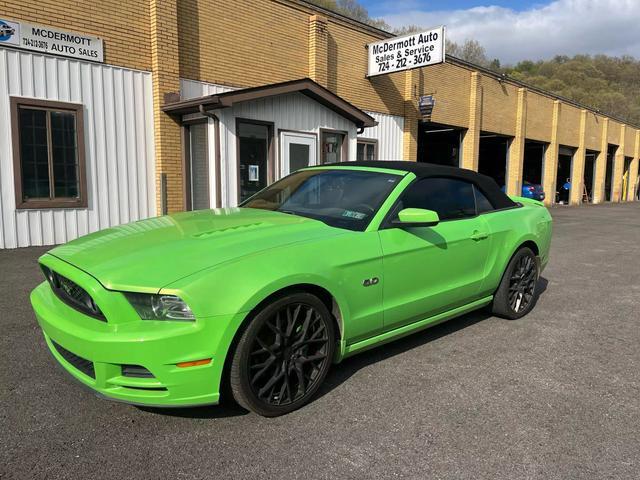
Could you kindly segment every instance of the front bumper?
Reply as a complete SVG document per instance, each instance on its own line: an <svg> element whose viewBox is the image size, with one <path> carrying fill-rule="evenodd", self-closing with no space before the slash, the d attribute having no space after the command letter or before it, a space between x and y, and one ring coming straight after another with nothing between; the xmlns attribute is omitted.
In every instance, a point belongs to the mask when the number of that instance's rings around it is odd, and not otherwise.
<svg viewBox="0 0 640 480"><path fill-rule="evenodd" d="M123 309L121 317L114 323L107 314L108 322L103 322L83 314L61 301L45 281L31 293L31 302L50 351L59 364L77 380L103 397L140 405L171 407L216 404L219 400L224 360L235 330L234 325L240 321L240 315L220 316L198 319L194 322L172 322L132 320L122 321L131 313ZM70 272L68 263L62 275L73 276L72 280L94 293L101 287L97 281L80 270ZM143 366L153 376L142 378L123 375L123 365ZM178 367L177 363L212 358L209 364L184 368ZM117 308L111 308L111 316L117 313ZM120 293L105 291L110 295Z"/></svg>

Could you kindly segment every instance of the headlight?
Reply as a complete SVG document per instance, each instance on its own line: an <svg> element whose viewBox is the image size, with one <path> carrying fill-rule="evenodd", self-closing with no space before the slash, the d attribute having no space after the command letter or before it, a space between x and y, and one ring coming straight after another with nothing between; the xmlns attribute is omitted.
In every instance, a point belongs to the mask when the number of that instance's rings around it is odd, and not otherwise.
<svg viewBox="0 0 640 480"><path fill-rule="evenodd" d="M189 307L183 300L178 297L173 295L155 294L137 293L125 292L124 294L133 307L137 312L141 319L146 320L164 320L191 321L195 320L193 313Z"/></svg>

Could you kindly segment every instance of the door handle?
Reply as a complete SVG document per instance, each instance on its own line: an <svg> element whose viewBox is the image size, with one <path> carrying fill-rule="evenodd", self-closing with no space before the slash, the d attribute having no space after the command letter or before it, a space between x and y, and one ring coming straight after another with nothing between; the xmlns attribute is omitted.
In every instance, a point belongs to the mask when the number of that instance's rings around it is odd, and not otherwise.
<svg viewBox="0 0 640 480"><path fill-rule="evenodd" d="M472 240L479 241L488 238L488 233L486 232L482 232L477 230L473 232L470 237Z"/></svg>

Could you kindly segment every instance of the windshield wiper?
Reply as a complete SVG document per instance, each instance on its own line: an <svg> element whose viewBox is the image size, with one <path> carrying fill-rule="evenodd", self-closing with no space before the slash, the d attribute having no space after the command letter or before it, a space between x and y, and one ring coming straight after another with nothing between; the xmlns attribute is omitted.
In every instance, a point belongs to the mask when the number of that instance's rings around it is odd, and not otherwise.
<svg viewBox="0 0 640 480"><path fill-rule="evenodd" d="M327 220L322 217L311 214L312 213L294 211L290 210L282 210L278 209L277 212L298 216L318 221L328 226L332 226Z"/></svg>

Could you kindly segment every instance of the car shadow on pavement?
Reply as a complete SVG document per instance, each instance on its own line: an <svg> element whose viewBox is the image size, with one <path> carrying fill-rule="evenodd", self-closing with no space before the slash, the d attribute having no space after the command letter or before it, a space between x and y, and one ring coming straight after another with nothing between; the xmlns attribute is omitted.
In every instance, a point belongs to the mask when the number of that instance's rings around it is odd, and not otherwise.
<svg viewBox="0 0 640 480"><path fill-rule="evenodd" d="M323 385L315 398L319 398L335 389L364 367L380 362L395 356L422 346L440 338L464 329L489 318L493 317L491 311L485 307L418 332L413 333L405 337L346 359L336 367L331 369ZM538 299L543 295L547 288L549 281L541 276L538 282Z"/></svg>
<svg viewBox="0 0 640 480"><path fill-rule="evenodd" d="M219 405L191 407L161 408L157 408L142 406L137 406L138 409L148 413L176 417L200 419L204 419L227 418L246 415L250 413L229 399L222 399Z"/></svg>
<svg viewBox="0 0 640 480"><path fill-rule="evenodd" d="M348 358L330 370L328 375L316 398L324 396L347 381L360 370L367 367L420 347L438 339L464 329L492 317L492 315L488 310L482 309L442 323L418 332L413 333L403 338L388 343Z"/></svg>
<svg viewBox="0 0 640 480"><path fill-rule="evenodd" d="M315 396L316 400L330 392L342 384L364 367L377 363L422 346L447 335L457 332L482 321L492 317L491 313L486 307L469 313L399 339L386 344L382 348L376 347L347 359L331 369L324 383ZM157 408L138 406L140 410L155 414L189 418L225 418L245 415L249 413L234 402L228 392L221 400L220 404L216 406L188 407L184 408ZM538 283L538 298L543 295L547 288L549 281L541 276Z"/></svg>

